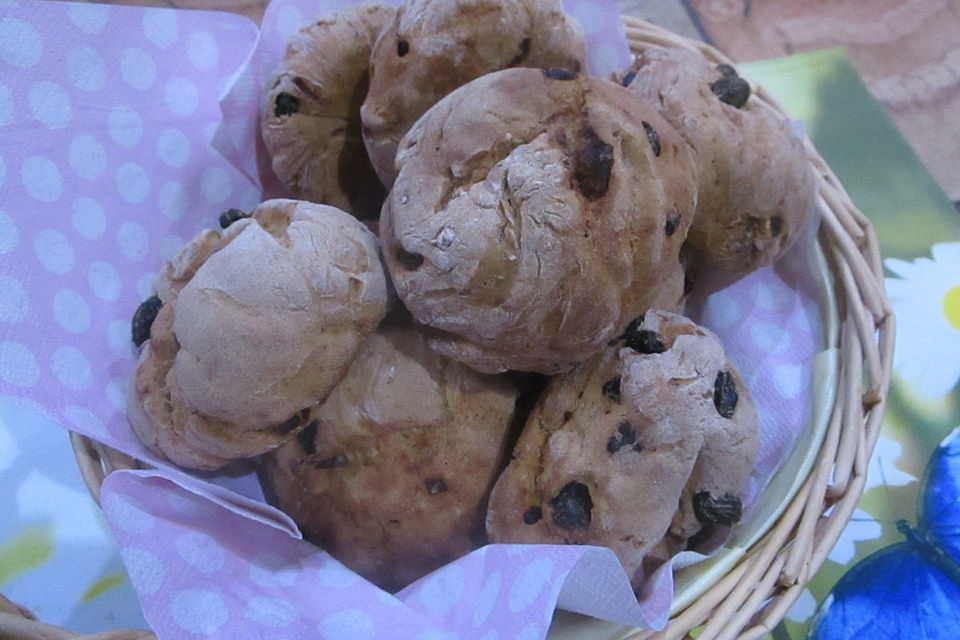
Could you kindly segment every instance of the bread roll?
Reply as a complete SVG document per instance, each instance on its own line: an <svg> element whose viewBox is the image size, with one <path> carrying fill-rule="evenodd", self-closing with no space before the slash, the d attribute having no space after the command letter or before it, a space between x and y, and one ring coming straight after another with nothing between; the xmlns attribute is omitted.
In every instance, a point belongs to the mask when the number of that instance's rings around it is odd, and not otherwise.
<svg viewBox="0 0 960 640"><path fill-rule="evenodd" d="M360 108L367 91L369 58L376 38L393 17L396 9L378 4L363 4L342 11L305 27L293 36L278 70L267 86L260 108L261 133L275 174L283 185L299 198L340 208L363 220L377 218L385 193L368 159L361 135Z"/></svg>
<svg viewBox="0 0 960 640"><path fill-rule="evenodd" d="M687 241L696 269L719 269L738 277L774 262L788 250L803 231L813 211L815 195L814 178L803 145L778 114L750 99L750 86L729 65L712 66L697 54L677 48L652 48L638 58L633 69L622 78L632 92L661 104L660 113L683 135L695 151L699 186L697 213Z"/></svg>
<svg viewBox="0 0 960 640"><path fill-rule="evenodd" d="M148 449L184 467L216 469L233 459L254 456L280 444L305 425L309 408L323 400L343 375L363 341L385 315L387 302L386 282L373 234L351 216L332 207L288 200L275 200L260 204L251 217L234 223L217 242L207 231L176 256L160 279L161 305L142 350L129 397L128 416L135 432Z"/></svg>
<svg viewBox="0 0 960 640"><path fill-rule="evenodd" d="M362 575L387 589L398 589L475 548L484 539L483 520L490 487L505 462L505 447L518 389L504 378L483 375L431 351L418 331L410 327L383 327L367 341L346 376L315 413L316 423L293 440L264 457L260 476L268 499L292 517L306 537Z"/></svg>
<svg viewBox="0 0 960 640"><path fill-rule="evenodd" d="M400 174L385 204L380 226L385 258L398 293L417 321L433 328L429 344L440 352L487 373L511 369L556 374L590 357L656 301L682 302L683 270L679 255L695 207L695 175L691 153L677 132L658 115L655 108L614 83L557 70L511 69L484 76L453 92L424 115L404 139L396 161Z"/></svg>
<svg viewBox="0 0 960 640"><path fill-rule="evenodd" d="M612 349L552 381L527 422L510 463L493 488L486 524L492 542L606 545L616 553L635 588L641 587L653 561L662 562L665 547L674 553L704 529L732 526L740 517L740 492L753 466L758 444L758 419L748 392L715 335L678 315L653 310L633 324Z"/></svg>

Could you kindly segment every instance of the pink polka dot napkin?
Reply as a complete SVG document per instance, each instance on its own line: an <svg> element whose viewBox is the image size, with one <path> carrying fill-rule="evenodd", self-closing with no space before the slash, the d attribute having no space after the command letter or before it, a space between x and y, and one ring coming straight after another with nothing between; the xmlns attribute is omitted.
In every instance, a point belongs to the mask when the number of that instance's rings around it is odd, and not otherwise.
<svg viewBox="0 0 960 640"><path fill-rule="evenodd" d="M269 6L260 32L243 17L216 13L23 0L0 1L0 395L28 405L64 426L157 465L157 471L115 472L103 483L103 507L147 619L162 640L197 638L290 638L426 640L544 638L557 607L626 625L660 629L665 623L674 583L669 564L656 575L639 603L611 551L597 547L498 545L484 547L390 596L301 538L291 519L265 504L253 475L187 474L150 457L131 434L124 415L126 388L135 363L129 320L163 262L200 229L213 227L221 210L256 205L270 177L258 174L255 114L261 84L280 58L288 35L305 22L343 4L310 0L279 0ZM811 408L811 362L822 343L817 291L807 250L797 250L787 261L696 301L697 318L722 336L753 393L762 419L761 455L746 497L754 498L789 451ZM583 24L595 74L618 68L629 59L613 0L567 0L564 7Z"/></svg>
<svg viewBox="0 0 960 640"><path fill-rule="evenodd" d="M130 314L149 293L158 266L199 230L216 225L217 215L227 207L251 207L259 201L260 192L209 145L220 118L217 100L256 39L256 28L248 20L227 14L144 9L93 4L0 0L0 275L0 393L38 404L63 424L136 455L146 455L130 436L123 413L126 391L135 356L130 336Z"/></svg>

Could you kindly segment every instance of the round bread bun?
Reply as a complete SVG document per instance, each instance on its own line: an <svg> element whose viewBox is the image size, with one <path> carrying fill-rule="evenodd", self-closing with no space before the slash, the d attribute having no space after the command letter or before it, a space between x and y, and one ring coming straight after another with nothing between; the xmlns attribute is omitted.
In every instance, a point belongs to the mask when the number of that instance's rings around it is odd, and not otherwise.
<svg viewBox="0 0 960 640"><path fill-rule="evenodd" d="M159 279L160 307L143 347L128 399L128 417L135 433L149 450L182 466L203 469L219 468L235 459L254 456L277 446L305 425L309 408L323 400L344 374L365 337L373 331L387 311L387 289L375 236L353 217L333 207L289 200L272 200L259 205L250 218L234 222L218 240L206 231L174 258Z"/></svg>
<svg viewBox="0 0 960 640"><path fill-rule="evenodd" d="M492 542L606 545L616 553L635 588L639 588L651 569L664 560L664 554L682 550L693 537L716 527L730 527L741 517L739 494L754 464L758 443L758 418L748 391L725 353L719 339L707 330L676 314L652 311L635 321L616 345L588 363L553 379L531 414L507 467L492 490L486 524Z"/></svg>
<svg viewBox="0 0 960 640"><path fill-rule="evenodd" d="M484 541L483 521L489 489L505 462L506 444L518 389L504 378L479 374L430 350L420 332L412 327L384 326L366 342L346 376L314 414L316 421L293 440L262 458L260 477L268 499L293 518L304 535L363 576L386 589L396 590L470 551Z"/></svg>
<svg viewBox="0 0 960 640"><path fill-rule="evenodd" d="M619 79L638 95L661 104L660 112L685 138L695 151L699 184L697 214L686 240L695 270L718 269L739 277L774 262L783 255L803 232L814 209L815 194L814 179L803 144L779 115L749 99L751 86L728 65L712 66L697 54L678 48L653 48L638 57L633 68Z"/></svg>
<svg viewBox="0 0 960 640"><path fill-rule="evenodd" d="M432 328L429 344L440 352L484 372L515 370L557 374L594 355L635 317L657 303L682 305L683 270L679 255L695 208L695 171L691 154L679 134L648 104L614 83L561 70L509 69L484 76L451 93L422 117L405 137L397 157L398 178L385 203L380 227L385 259L398 294L417 321Z"/></svg>
<svg viewBox="0 0 960 640"><path fill-rule="evenodd" d="M292 36L284 58L272 81L267 83L260 109L261 134L275 175L295 197L340 208L362 219L376 219L386 193L369 162L362 138L359 110L367 91L369 58L376 38L397 12L394 8L376 4L363 4L342 11L305 27Z"/></svg>

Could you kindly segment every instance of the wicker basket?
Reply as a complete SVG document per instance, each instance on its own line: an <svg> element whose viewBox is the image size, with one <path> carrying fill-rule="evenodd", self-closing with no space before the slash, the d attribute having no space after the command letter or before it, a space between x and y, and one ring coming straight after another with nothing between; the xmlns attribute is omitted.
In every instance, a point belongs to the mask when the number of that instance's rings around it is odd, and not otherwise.
<svg viewBox="0 0 960 640"><path fill-rule="evenodd" d="M832 293L840 315L839 348L840 371L827 430L814 466L773 527L739 559L738 563L686 609L673 617L664 631L653 634L645 632L628 636L667 639L686 638L691 630L699 628L698 640L739 638L752 639L766 635L777 625L830 552L857 504L864 487L867 464L879 434L889 384L893 349L894 319L883 289L882 267L875 233L866 217L858 211L830 169L807 140L807 155L816 175L823 216L818 239L834 278ZM81 473L93 497L99 501L100 486L106 474L117 469L136 468L137 461L72 432L71 439ZM686 39L638 19L625 16L626 36L634 54L659 46L681 47L698 53L714 64L732 62L707 44ZM785 110L760 87L755 86L752 101L787 118Z"/></svg>

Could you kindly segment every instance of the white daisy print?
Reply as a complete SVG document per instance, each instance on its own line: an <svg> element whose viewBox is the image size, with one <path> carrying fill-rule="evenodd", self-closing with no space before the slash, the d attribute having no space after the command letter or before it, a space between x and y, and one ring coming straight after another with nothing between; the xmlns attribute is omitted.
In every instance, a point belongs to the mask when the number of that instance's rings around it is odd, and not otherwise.
<svg viewBox="0 0 960 640"><path fill-rule="evenodd" d="M897 468L894 463L902 455L903 447L898 441L881 436L878 440L869 463L865 487L865 491L880 486L904 486L916 481L916 477Z"/></svg>
<svg viewBox="0 0 960 640"><path fill-rule="evenodd" d="M838 539L836 544L828 556L829 560L842 565L846 565L854 560L856 553L856 543L858 542L877 539L881 537L882 531L881 525L868 513L860 509L855 509L850 521Z"/></svg>
<svg viewBox="0 0 960 640"><path fill-rule="evenodd" d="M930 398L939 398L953 390L960 379L960 242L936 244L932 248L932 259L922 258L912 261L889 259L885 261L886 267L898 277L886 279L886 286L896 317L897 324L894 369L902 379Z"/></svg>
<svg viewBox="0 0 960 640"><path fill-rule="evenodd" d="M817 605L816 600L809 589L804 589L796 601L787 612L785 617L788 619L798 623L804 623L812 617L816 610Z"/></svg>

